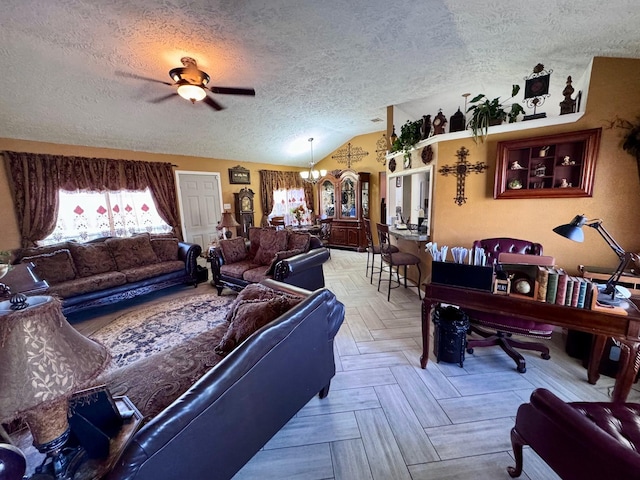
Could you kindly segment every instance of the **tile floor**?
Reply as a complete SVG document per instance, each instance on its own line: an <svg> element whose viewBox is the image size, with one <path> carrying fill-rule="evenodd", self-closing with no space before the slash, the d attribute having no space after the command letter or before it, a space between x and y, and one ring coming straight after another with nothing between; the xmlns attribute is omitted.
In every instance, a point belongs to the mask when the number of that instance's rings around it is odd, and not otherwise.
<svg viewBox="0 0 640 480"><path fill-rule="evenodd" d="M497 347L476 349L475 354L466 356L463 369L456 364L438 363L431 355L427 370L419 367L421 350L420 303L415 290L392 289L390 302L386 302L386 291L378 293L365 276L366 254L333 249L331 259L325 265L326 284L346 306L345 321L335 340L336 372L328 398L314 398L253 457L233 479L378 480L510 479L505 468L513 463L509 434L519 405L527 400L536 387L548 388L566 401L606 401L614 380L603 376L595 387L586 383L586 371L578 361L565 354L562 332L558 332L550 342L552 360L546 361L534 353L524 353L527 360L527 373L517 374L514 362ZM549 480L558 478L534 452L526 449L523 479ZM79 329L88 332L109 321L109 315L76 324ZM640 392L633 390L629 400L640 401ZM205 283L197 289L209 288Z"/></svg>

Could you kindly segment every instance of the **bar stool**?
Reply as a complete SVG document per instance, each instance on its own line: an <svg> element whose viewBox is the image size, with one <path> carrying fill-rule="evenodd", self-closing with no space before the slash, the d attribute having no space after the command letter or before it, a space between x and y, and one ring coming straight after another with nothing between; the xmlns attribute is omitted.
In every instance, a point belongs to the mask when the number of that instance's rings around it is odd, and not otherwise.
<svg viewBox="0 0 640 480"><path fill-rule="evenodd" d="M371 229L371 224L370 219L364 218L365 229L367 244L367 262L365 275L368 276L370 269L371 271L370 284L372 284L374 274L377 273L377 269L374 271L375 260L375 256L380 254L380 246L373 243L373 235ZM392 245L388 245L388 251L392 253L398 252L399 250L396 246Z"/></svg>
<svg viewBox="0 0 640 480"><path fill-rule="evenodd" d="M419 256L404 252L391 252L391 246L389 234L389 226L385 224L376 224L378 233L381 255L381 260L378 285L378 292L382 280L383 262L389 265L388 295L387 300L390 301L390 292L391 288L396 288L400 286L399 267L404 266L404 288L407 288L407 266L413 265L417 267L418 273L418 279L414 286L417 288L419 299L421 299L420 286L421 275L420 260ZM394 266L396 269L397 285L391 287Z"/></svg>

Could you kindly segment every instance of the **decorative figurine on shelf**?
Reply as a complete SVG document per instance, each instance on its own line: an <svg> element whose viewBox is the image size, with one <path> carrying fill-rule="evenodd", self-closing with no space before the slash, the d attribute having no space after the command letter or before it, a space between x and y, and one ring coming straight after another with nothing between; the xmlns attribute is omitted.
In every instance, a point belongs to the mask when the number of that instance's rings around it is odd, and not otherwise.
<svg viewBox="0 0 640 480"><path fill-rule="evenodd" d="M511 170L522 170L526 168L522 166L521 166L517 160L513 162L512 163L510 167Z"/></svg>
<svg viewBox="0 0 640 480"><path fill-rule="evenodd" d="M544 164L540 163L535 166L534 175L535 176L537 177L541 177L545 176L546 172L546 167Z"/></svg>
<svg viewBox="0 0 640 480"><path fill-rule="evenodd" d="M570 166L575 165L575 161L573 161L569 158L571 157L567 155L568 156L564 156L562 163L562 166Z"/></svg>
<svg viewBox="0 0 640 480"><path fill-rule="evenodd" d="M509 189L520 189L522 188L522 184L519 179L514 179L510 181L509 181L508 185Z"/></svg>
<svg viewBox="0 0 640 480"><path fill-rule="evenodd" d="M465 130L465 118L459 107L456 113L450 117L449 126L449 133Z"/></svg>
<svg viewBox="0 0 640 480"><path fill-rule="evenodd" d="M541 148L539 152L539 157L543 157L547 156L548 152L550 148L550 146L545 146Z"/></svg>
<svg viewBox="0 0 640 480"><path fill-rule="evenodd" d="M559 188L567 188L572 186L572 184L570 183L568 183L566 178L562 178L564 179L561 179L561 184L560 182Z"/></svg>
<svg viewBox="0 0 640 480"><path fill-rule="evenodd" d="M421 140L427 139L431 134L432 125L431 120L431 115L423 115L422 119L423 117L421 128L420 127Z"/></svg>
<svg viewBox="0 0 640 480"><path fill-rule="evenodd" d="M443 113L441 109L440 109L433 122L434 134L435 135L441 134L445 133L445 126L447 122L447 120Z"/></svg>
<svg viewBox="0 0 640 480"><path fill-rule="evenodd" d="M562 93L565 99L560 103L560 115L575 113L576 111L576 100L571 98L571 96L574 92L574 88L572 86L572 76L567 77L566 85Z"/></svg>

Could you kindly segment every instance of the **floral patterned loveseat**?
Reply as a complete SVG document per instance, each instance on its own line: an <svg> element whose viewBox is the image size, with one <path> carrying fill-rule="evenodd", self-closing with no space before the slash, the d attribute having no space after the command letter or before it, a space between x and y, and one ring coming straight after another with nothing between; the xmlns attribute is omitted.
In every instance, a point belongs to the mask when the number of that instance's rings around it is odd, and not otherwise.
<svg viewBox="0 0 640 480"><path fill-rule="evenodd" d="M178 284L192 284L197 287L197 259L201 252L201 246L180 241L176 238L145 233L126 238L104 237L84 243L70 241L44 246L17 249L12 252L13 263L32 263L37 276L48 283L49 287L45 294L59 296L62 300L63 313L67 314L120 301Z"/></svg>

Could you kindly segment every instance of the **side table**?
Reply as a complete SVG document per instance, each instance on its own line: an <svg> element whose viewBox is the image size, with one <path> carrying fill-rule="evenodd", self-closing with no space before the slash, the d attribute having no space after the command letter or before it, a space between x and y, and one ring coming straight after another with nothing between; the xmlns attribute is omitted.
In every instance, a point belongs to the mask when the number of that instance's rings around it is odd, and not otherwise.
<svg viewBox="0 0 640 480"><path fill-rule="evenodd" d="M114 466L141 425L143 416L127 396L113 398L120 413L133 412L131 418L125 421L118 434L110 440L109 454L107 458L101 459L87 459L82 462L76 471L72 480L90 480L103 478ZM27 460L27 470L26 475L33 475L36 466L40 465L45 457L32 444L32 436L27 428L11 435L14 445L23 452Z"/></svg>

